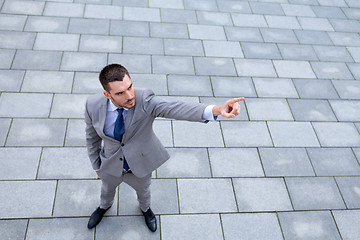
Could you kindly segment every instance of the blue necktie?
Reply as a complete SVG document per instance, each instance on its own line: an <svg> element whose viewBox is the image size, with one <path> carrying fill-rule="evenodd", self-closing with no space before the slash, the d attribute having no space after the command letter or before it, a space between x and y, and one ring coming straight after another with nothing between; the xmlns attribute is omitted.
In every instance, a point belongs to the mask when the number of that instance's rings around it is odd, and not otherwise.
<svg viewBox="0 0 360 240"><path fill-rule="evenodd" d="M123 109L117 109L118 115L118 116L115 122L114 133L114 138L120 141L122 140L122 137L125 131L124 126L124 121L122 113L123 113ZM124 160L124 165L123 167L125 171L128 171L129 169L129 167L125 159Z"/></svg>

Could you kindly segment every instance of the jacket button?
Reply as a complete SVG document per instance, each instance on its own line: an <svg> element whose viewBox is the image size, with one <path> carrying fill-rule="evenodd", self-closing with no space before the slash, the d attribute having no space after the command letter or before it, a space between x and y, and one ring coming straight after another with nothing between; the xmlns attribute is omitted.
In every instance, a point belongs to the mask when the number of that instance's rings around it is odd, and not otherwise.
<svg viewBox="0 0 360 240"><path fill-rule="evenodd" d="M124 144L124 143L122 143L121 145L123 148Z"/></svg>
<svg viewBox="0 0 360 240"><path fill-rule="evenodd" d="M123 161L123 158L120 158L120 161Z"/></svg>

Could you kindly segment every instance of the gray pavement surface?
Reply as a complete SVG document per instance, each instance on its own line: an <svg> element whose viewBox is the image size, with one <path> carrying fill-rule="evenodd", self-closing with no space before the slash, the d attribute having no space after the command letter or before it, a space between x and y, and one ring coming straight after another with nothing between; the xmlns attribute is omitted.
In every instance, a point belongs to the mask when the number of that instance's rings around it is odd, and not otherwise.
<svg viewBox="0 0 360 240"><path fill-rule="evenodd" d="M0 238L13 240L72 239L163 239L229 240L236 239L317 239L360 239L360 0L50 0L0 0L0 211ZM98 73L107 63L122 63L129 69L135 86L150 88L165 99L218 104L231 97L245 96L240 116L230 120L222 118L207 125L163 119L155 120L154 129L170 153L171 159L153 173L152 194L152 207L158 218L158 231L152 234L146 227L137 204L135 192L125 184L120 186L115 203L102 222L93 230L86 229L88 218L99 203L100 183L90 165L85 148L83 114L86 97L102 91L97 79Z"/></svg>

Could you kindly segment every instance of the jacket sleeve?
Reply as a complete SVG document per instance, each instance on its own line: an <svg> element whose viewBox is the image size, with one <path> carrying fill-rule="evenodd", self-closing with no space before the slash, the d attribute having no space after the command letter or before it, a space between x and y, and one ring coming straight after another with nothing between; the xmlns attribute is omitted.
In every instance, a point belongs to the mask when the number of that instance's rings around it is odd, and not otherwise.
<svg viewBox="0 0 360 240"><path fill-rule="evenodd" d="M101 162L100 155L101 144L102 140L98 135L92 124L92 120L90 115L88 111L88 102L86 103L85 112L85 120L86 126L85 130L86 134L86 138L87 150L90 161L94 170L98 170L100 168Z"/></svg>
<svg viewBox="0 0 360 240"><path fill-rule="evenodd" d="M143 98L144 102L143 103L144 111L156 118L157 117L169 118L179 120L193 121L202 122L208 122L202 119L203 113L207 105L206 104L196 103L174 102L167 102L158 97L150 90L145 90L143 93Z"/></svg>

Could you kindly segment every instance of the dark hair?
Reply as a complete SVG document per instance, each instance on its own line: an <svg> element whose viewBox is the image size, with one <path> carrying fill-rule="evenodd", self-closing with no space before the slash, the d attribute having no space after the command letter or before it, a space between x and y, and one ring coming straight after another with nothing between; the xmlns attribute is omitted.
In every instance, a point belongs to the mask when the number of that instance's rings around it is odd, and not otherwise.
<svg viewBox="0 0 360 240"><path fill-rule="evenodd" d="M130 79L130 76L128 70L123 66L119 64L109 64L103 68L99 75L99 79L104 89L104 90L109 91L110 89L108 85L109 82L120 81L122 81L126 74Z"/></svg>

